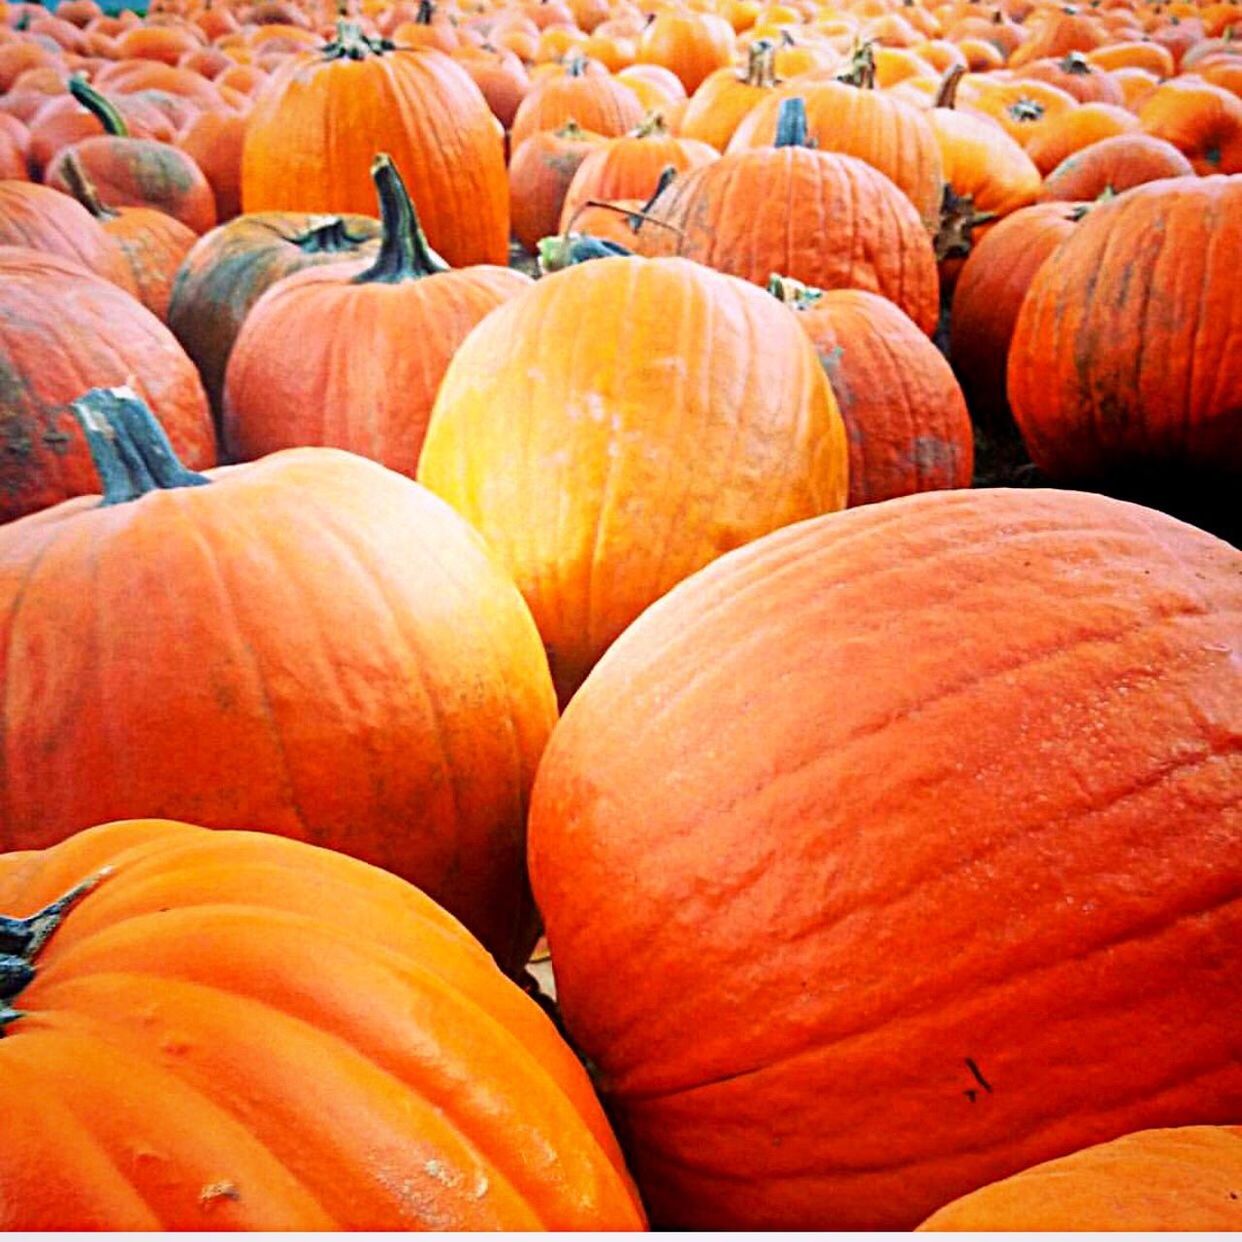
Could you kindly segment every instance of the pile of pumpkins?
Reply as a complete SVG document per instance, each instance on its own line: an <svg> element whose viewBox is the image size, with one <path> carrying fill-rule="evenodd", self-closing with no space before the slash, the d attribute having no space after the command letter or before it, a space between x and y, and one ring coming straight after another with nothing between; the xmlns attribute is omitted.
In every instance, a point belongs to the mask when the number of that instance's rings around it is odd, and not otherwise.
<svg viewBox="0 0 1242 1242"><path fill-rule="evenodd" d="M163 0L144 15L0 1L0 1061L6 1157L0 1161L0 1227L11 1229L1242 1229L1242 555L1225 539L1142 503L1160 489L1236 497L1242 477L1242 3L1231 0L364 0ZM554 1000L526 968L543 934L555 976Z"/></svg>

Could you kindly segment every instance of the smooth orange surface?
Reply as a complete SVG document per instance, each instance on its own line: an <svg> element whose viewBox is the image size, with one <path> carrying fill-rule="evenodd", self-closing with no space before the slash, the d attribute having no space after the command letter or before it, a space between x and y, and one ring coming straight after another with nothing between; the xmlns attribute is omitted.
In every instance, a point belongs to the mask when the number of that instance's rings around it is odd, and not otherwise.
<svg viewBox="0 0 1242 1242"><path fill-rule="evenodd" d="M1242 1109L1242 1066L1236 1056L1239 972L1242 967L1242 671L1236 656L1242 620L1242 553L1158 512L1083 493L992 490L927 493L805 521L722 558L659 601L611 648L566 711L542 760L530 812L530 863L569 1033L592 1062L655 1224L707 1228L905 1229L962 1194L1037 1163L1144 1127L1230 1122Z"/></svg>
<svg viewBox="0 0 1242 1242"><path fill-rule="evenodd" d="M538 1007L502 976L478 942L426 896L390 875L331 852L255 832L210 832L169 821L141 820L94 827L50 851L0 856L0 911L26 916L106 867L111 871L72 909L37 958L37 979L19 995L24 1017L7 1025L0 1046L7 1156L0 1169L0 1227L10 1230L626 1229L642 1227L642 1214L585 1073Z"/></svg>

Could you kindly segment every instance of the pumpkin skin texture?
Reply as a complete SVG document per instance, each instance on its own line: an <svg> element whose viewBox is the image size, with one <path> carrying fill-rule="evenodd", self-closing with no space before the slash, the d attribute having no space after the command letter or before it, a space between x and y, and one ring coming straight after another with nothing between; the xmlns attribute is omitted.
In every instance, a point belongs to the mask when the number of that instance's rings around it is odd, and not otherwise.
<svg viewBox="0 0 1242 1242"><path fill-rule="evenodd" d="M0 248L0 524L98 489L89 451L67 404L93 385L131 383L158 413L174 445L193 469L205 468L216 463L215 439L206 398L194 367L166 327L151 312L122 290L59 256L8 246Z"/></svg>
<svg viewBox="0 0 1242 1242"><path fill-rule="evenodd" d="M921 494L800 523L720 559L649 609L605 656L559 723L539 769L529 826L531 876L556 968L558 999L570 1037L590 1060L655 1226L908 1230L951 1199L1034 1164L1143 1127L1226 1122L1242 1108L1242 1072L1233 1047L1242 923L1241 682L1235 647L1242 618L1242 556L1222 541L1148 509L1082 493L991 489Z"/></svg>
<svg viewBox="0 0 1242 1242"><path fill-rule="evenodd" d="M849 506L872 503L916 492L970 486L973 466L973 433L965 400L948 363L924 333L895 304L878 295L857 289L827 291L803 306L793 297L799 322L813 342L841 411L850 445Z"/></svg>
<svg viewBox="0 0 1242 1242"><path fill-rule="evenodd" d="M537 81L518 107L510 132L511 149L516 156L524 142L540 131L558 131L573 120L584 130L606 137L621 136L638 126L643 121L643 108L632 90L610 75L589 73L575 60L567 72Z"/></svg>
<svg viewBox="0 0 1242 1242"><path fill-rule="evenodd" d="M369 216L317 216L300 213L264 212L240 217L200 238L183 263L173 285L168 316L169 325L199 369L214 410L221 411L226 365L243 320L265 291L283 277L311 266L334 263L376 252L380 233L379 220Z"/></svg>
<svg viewBox="0 0 1242 1242"><path fill-rule="evenodd" d="M847 492L847 446L839 412L810 342L786 310L757 288L684 260L617 258L595 260L558 272L498 308L471 333L453 358L437 397L419 466L418 479L457 508L483 535L524 593L544 639L561 702L566 701L604 650L647 605L716 556L777 527L845 504Z"/></svg>
<svg viewBox="0 0 1242 1242"><path fill-rule="evenodd" d="M1242 287L1237 278L1237 255L1242 252L1242 178L1217 176L1151 182L1097 207L1035 277L1017 318L1009 360L1007 395L1033 462L1052 479L1089 479L1129 471L1242 471L1242 369L1235 364L1242 347Z"/></svg>
<svg viewBox="0 0 1242 1242"><path fill-rule="evenodd" d="M39 848L128 808L193 818L208 828L258 824L266 831L327 845L416 881L471 927L507 970L519 967L535 940L535 920L523 868L523 824L533 770L555 717L554 695L537 633L520 596L475 535L447 506L408 480L351 454L316 447L274 454L257 463L211 472L209 486L158 488L128 503L107 505L86 497L13 524L0 532L0 695L9 721L0 793L3 848ZM106 704L106 732L84 704Z"/></svg>
<svg viewBox="0 0 1242 1242"><path fill-rule="evenodd" d="M1040 193L1040 201L1093 201L1108 189L1116 194L1154 180L1194 176L1194 170L1189 161L1172 144L1145 134L1130 133L1104 139L1067 157L1047 175Z"/></svg>
<svg viewBox="0 0 1242 1242"><path fill-rule="evenodd" d="M513 235L528 250L534 250L541 239L556 233L565 196L577 170L586 156L606 141L604 137L582 129L573 122L556 131L538 131L525 140L514 152L508 171Z"/></svg>
<svg viewBox="0 0 1242 1242"><path fill-rule="evenodd" d="M1142 1131L1042 1164L986 1187L939 1210L919 1230L962 1231L1236 1231L1242 1228L1242 1201L1236 1188L1242 1180L1242 1127L1188 1126L1170 1129Z"/></svg>
<svg viewBox="0 0 1242 1242"><path fill-rule="evenodd" d="M385 232L383 247L376 258L309 268L281 280L263 295L243 322L227 367L223 427L225 448L232 460L250 460L281 449L307 445L326 445L357 453L413 478L436 393L452 355L473 327L494 308L531 285L531 278L507 268L483 265L452 271L429 252L392 165L378 163Z"/></svg>
<svg viewBox="0 0 1242 1242"><path fill-rule="evenodd" d="M1198 173L1205 176L1213 174L1233 174L1242 172L1242 99L1219 87L1191 78L1164 82L1143 100L1138 113L1143 130L1153 136L1169 141L1186 155Z"/></svg>
<svg viewBox="0 0 1242 1242"><path fill-rule="evenodd" d="M431 49L362 54L362 59L336 58L326 49L297 55L267 83L248 119L242 158L242 200L244 212L370 213L374 199L368 168L377 152L390 152L412 196L432 247L452 265L508 262L509 222L503 132L469 73L447 55Z"/></svg>
<svg viewBox="0 0 1242 1242"><path fill-rule="evenodd" d="M9 1157L0 1173L0 1221L10 1230L641 1229L642 1213L584 1071L537 1006L503 975L466 929L422 893L393 876L324 849L255 832L213 831L169 821L135 820L94 827L47 851L0 856L0 909L25 917L110 868L68 911L34 960L35 976L13 1001L27 1016L6 1020L0 1052Z"/></svg>
<svg viewBox="0 0 1242 1242"><path fill-rule="evenodd" d="M889 297L927 333L934 331L939 313L939 283L933 246L914 208L886 177L862 160L795 145L733 153L675 179L650 207L652 216L673 229L642 227L647 244L764 286L775 272L821 289L860 288Z"/></svg>

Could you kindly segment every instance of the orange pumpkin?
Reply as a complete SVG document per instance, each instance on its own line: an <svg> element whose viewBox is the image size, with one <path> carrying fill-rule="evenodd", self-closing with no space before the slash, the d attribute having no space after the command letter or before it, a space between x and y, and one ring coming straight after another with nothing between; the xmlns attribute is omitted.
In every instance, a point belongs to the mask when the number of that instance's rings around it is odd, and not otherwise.
<svg viewBox="0 0 1242 1242"><path fill-rule="evenodd" d="M1085 479L1152 470L1169 477L1181 472L1242 472L1242 367L1228 364L1237 354L1242 297L1235 256L1242 250L1242 178L1215 176L1150 182L1098 206L1035 276L1018 317L1009 358L1008 392L1014 415L1034 462L1052 479Z"/></svg>
<svg viewBox="0 0 1242 1242"><path fill-rule="evenodd" d="M682 259L606 258L561 270L503 304L474 330L453 357L435 402L417 477L456 507L486 538L527 598L544 640L561 700L566 701L605 649L648 604L719 554L776 527L844 504L848 489L844 426L812 345L790 314L759 288Z"/></svg>
<svg viewBox="0 0 1242 1242"><path fill-rule="evenodd" d="M643 118L643 110L632 90L610 75L587 73L585 62L579 58L571 61L565 73L543 79L535 84L519 106L510 131L511 149L516 156L525 140L540 131L560 129L572 120L587 131L605 136L620 136L640 124Z"/></svg>
<svg viewBox="0 0 1242 1242"><path fill-rule="evenodd" d="M1170 143L1141 133L1124 133L1117 136L1103 139L1068 156L1047 175L1039 195L1040 201L1093 201L1106 193L1118 194L1137 185L1160 179L1194 176L1194 168L1182 153Z"/></svg>
<svg viewBox="0 0 1242 1242"><path fill-rule="evenodd" d="M106 1230L641 1229L642 1211L584 1071L536 1005L500 974L478 941L428 897L394 877L324 849L253 832L211 831L165 820L133 820L94 827L45 852L0 855L0 963L4 964L0 1054L9 1155L0 1173L5 1224L16 1230Z"/></svg>
<svg viewBox="0 0 1242 1242"><path fill-rule="evenodd" d="M452 355L476 323L497 306L530 285L530 278L507 268L479 266L452 271L429 249L399 175L387 156L379 156L373 168L383 221L383 243L375 258L312 267L286 277L267 290L246 316L230 355L225 380L223 430L225 448L232 460L250 460L290 446L325 445L355 452L412 477L415 472L433 400Z"/></svg>
<svg viewBox="0 0 1242 1242"><path fill-rule="evenodd" d="M638 60L662 66L676 74L688 95L693 94L709 74L732 63L736 36L726 19L709 12L682 11L670 8L657 13L644 29L638 44Z"/></svg>
<svg viewBox="0 0 1242 1242"><path fill-rule="evenodd" d="M1156 512L1091 494L985 489L927 493L805 521L719 559L645 612L606 654L559 722L540 766L529 819L531 876L556 968L558 1000L570 1036L591 1063L655 1226L714 1229L908 1230L951 1199L1037 1163L1143 1127L1232 1121L1242 1109L1242 1065L1236 1056L1237 982L1242 966L1239 710L1242 670L1235 657L1242 606L1242 554L1224 542Z"/></svg>
<svg viewBox="0 0 1242 1242"><path fill-rule="evenodd" d="M1062 1231L1189 1232L1236 1231L1242 1227L1242 1196L1236 1188L1242 1178L1242 1127L1187 1126L1178 1128L1140 1131L1036 1166L985 1187L940 1209L918 1228L933 1231Z"/></svg>
<svg viewBox="0 0 1242 1242"><path fill-rule="evenodd" d="M709 75L697 88L682 117L680 132L685 137L703 141L720 151L724 150L742 120L776 85L774 62L776 47L772 41L760 39L753 42L748 48L746 69L740 73L732 67L724 67Z"/></svg>
<svg viewBox="0 0 1242 1242"><path fill-rule="evenodd" d="M28 163L30 135L26 126L15 117L0 112L0 180L30 180Z"/></svg>
<svg viewBox="0 0 1242 1242"><path fill-rule="evenodd" d="M0 529L0 692L10 708L0 799L6 810L0 849L41 848L125 808L163 815L193 813L205 827L246 825L338 849L411 879L465 922L508 970L519 970L535 940L536 918L525 880L523 830L529 783L555 714L555 698L537 633L519 594L473 532L444 504L408 480L360 457L328 449L298 449L204 476L184 472L144 405L122 390L97 393L85 421L106 495L71 501ZM90 703L106 704L106 735ZM303 633L295 652L289 626Z"/></svg>
<svg viewBox="0 0 1242 1242"><path fill-rule="evenodd" d="M1164 82L1142 101L1137 115L1144 132L1170 142L1186 155L1197 172L1204 175L1215 173L1229 174L1242 172L1242 99L1226 90L1192 78Z"/></svg>
<svg viewBox="0 0 1242 1242"><path fill-rule="evenodd" d="M574 120L555 131L541 130L531 135L515 151L509 166L510 210L514 237L528 250L534 250L541 239L556 232L565 196L577 170L588 154L605 142L604 136L581 129Z"/></svg>
<svg viewBox="0 0 1242 1242"><path fill-rule="evenodd" d="M392 51L350 23L342 23L336 39L319 51L296 55L273 77L254 106L246 129L242 165L242 201L244 211L367 213L374 202L369 167L379 150L390 152L416 204L432 246L452 264L507 263L509 228L502 131L478 88L462 66L436 50Z"/></svg>
<svg viewBox="0 0 1242 1242"><path fill-rule="evenodd" d="M1099 103L1087 103L1061 115L1049 118L1029 140L1026 151L1043 176L1047 176L1067 158L1104 140L1137 131L1140 124L1134 115L1122 107Z"/></svg>

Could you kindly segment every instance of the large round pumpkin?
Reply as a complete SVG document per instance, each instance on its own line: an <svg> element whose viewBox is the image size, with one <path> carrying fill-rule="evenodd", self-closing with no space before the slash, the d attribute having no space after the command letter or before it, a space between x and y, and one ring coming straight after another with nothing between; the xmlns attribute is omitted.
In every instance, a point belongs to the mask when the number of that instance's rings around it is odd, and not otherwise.
<svg viewBox="0 0 1242 1242"><path fill-rule="evenodd" d="M519 594L465 523L423 488L369 461L331 449L293 450L200 477L174 468L157 428L131 397L96 392L85 417L106 487L104 502L86 496L0 529L0 701L6 706L5 764L0 770L0 849L39 848L98 821L133 813L181 817L213 827L253 826L345 851L412 880L465 921L508 969L519 965L534 942L535 922L524 873L524 821L532 774L555 716L554 694L538 636Z"/></svg>
<svg viewBox="0 0 1242 1242"><path fill-rule="evenodd" d="M206 397L193 364L157 317L116 285L61 257L18 247L0 246L0 524L97 489L98 482L85 441L68 404L90 386L131 383L159 414L176 448L196 470L216 464L215 438ZM67 197L64 203L82 213L92 228L99 228L84 210ZM9 816L0 812L0 842Z"/></svg>
<svg viewBox="0 0 1242 1242"><path fill-rule="evenodd" d="M502 976L478 942L429 898L391 875L329 851L255 832L214 832L170 821L139 820L96 826L45 852L0 855L0 1059L6 1157L0 1164L0 1224L7 1230L515 1230L640 1228L643 1216L586 1075L539 1008Z"/></svg>
<svg viewBox="0 0 1242 1242"><path fill-rule="evenodd" d="M938 1211L919 1228L930 1231L1147 1232L1242 1231L1242 1126L1187 1126L1178 1128L1142 1131L1047 1162L978 1190Z"/></svg>
<svg viewBox="0 0 1242 1242"><path fill-rule="evenodd" d="M1035 276L1018 316L1009 357L1008 390L1010 405L1033 460L1050 478L1084 479L1131 471L1168 476L1187 470L1242 472L1242 283L1237 276L1242 247L1242 177L1211 176L1150 182L1096 207Z"/></svg>
<svg viewBox="0 0 1242 1242"><path fill-rule="evenodd" d="M247 125L242 162L243 211L367 213L372 210L371 162L380 151L390 152L412 195L433 248L453 265L508 262L509 220L502 131L475 83L459 64L437 50L396 51L345 22L336 39L322 49L297 55L273 76L253 108Z"/></svg>
<svg viewBox="0 0 1242 1242"><path fill-rule="evenodd" d="M568 268L511 299L480 323L455 354L438 393L419 466L419 479L452 504L483 533L526 596L542 634L562 700L567 699L608 645L652 601L717 555L777 527L845 504L847 456L843 424L811 344L788 311L757 287L681 259L606 258Z"/></svg>
<svg viewBox="0 0 1242 1242"><path fill-rule="evenodd" d="M921 494L807 521L725 556L652 606L605 655L556 728L537 777L529 826L532 883L546 924L562 1013L574 1043L589 1057L655 1224L715 1229L909 1229L955 1197L1039 1162L1143 1127L1228 1122L1242 1113L1242 1066L1237 1057L1237 982L1242 966L1242 659L1242 554L1221 541L1149 509L1080 493L992 489Z"/></svg>

